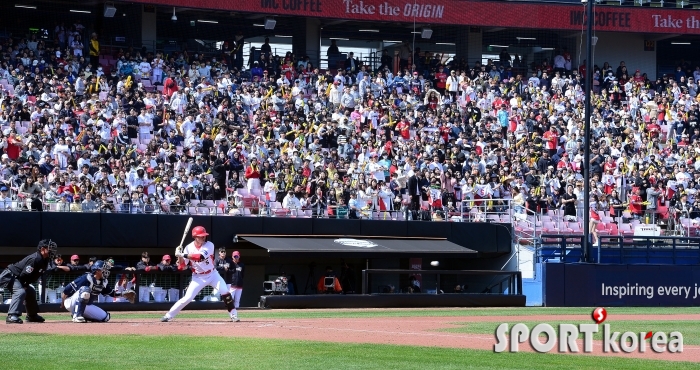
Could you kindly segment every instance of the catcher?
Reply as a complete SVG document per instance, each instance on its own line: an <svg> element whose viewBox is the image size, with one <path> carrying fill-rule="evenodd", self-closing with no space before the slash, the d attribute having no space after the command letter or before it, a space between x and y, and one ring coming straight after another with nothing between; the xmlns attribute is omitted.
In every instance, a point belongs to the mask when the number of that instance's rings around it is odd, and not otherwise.
<svg viewBox="0 0 700 370"><path fill-rule="evenodd" d="M100 294L113 297L120 296L127 298L130 303L134 303L135 297L135 293L132 289L120 293L116 291L110 286L108 281L110 265L101 260L97 260L91 267L91 271L79 277L66 286L62 294L62 306L66 308L72 315L72 322L83 323L88 321L95 322L108 322L111 314L92 304Z"/></svg>

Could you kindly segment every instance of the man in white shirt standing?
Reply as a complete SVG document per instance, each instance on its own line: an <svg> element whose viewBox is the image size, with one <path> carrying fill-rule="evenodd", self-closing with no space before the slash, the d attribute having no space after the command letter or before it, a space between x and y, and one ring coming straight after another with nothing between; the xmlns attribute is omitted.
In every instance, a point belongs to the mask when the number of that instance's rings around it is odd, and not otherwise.
<svg viewBox="0 0 700 370"><path fill-rule="evenodd" d="M162 58L160 53L157 53L156 56L151 63L153 77L152 82L153 80L153 84L161 84L163 71L164 62Z"/></svg>
<svg viewBox="0 0 700 370"><path fill-rule="evenodd" d="M139 65L139 71L142 78L149 79L151 75L152 68L150 63L149 63L144 59Z"/></svg>
<svg viewBox="0 0 700 370"><path fill-rule="evenodd" d="M148 139L144 138L149 138L151 133L153 129L152 119L151 115L146 111L153 106L148 106L141 110L141 114L138 116L139 130L139 137L142 143L147 143Z"/></svg>
<svg viewBox="0 0 700 370"><path fill-rule="evenodd" d="M384 171L385 169L383 165L378 162L378 158L376 154L372 154L371 156L371 160L368 166L369 171L372 177L376 179L378 181L383 181L385 180Z"/></svg>
<svg viewBox="0 0 700 370"><path fill-rule="evenodd" d="M108 122L102 119L104 117L99 116L95 125L96 125L98 129L98 132L100 136L104 142L109 142L107 141L111 140L112 125Z"/></svg>
<svg viewBox="0 0 700 370"><path fill-rule="evenodd" d="M566 73L566 67L565 69L566 60L560 51L554 58L553 62L554 72L558 72L562 74Z"/></svg>
<svg viewBox="0 0 700 370"><path fill-rule="evenodd" d="M184 109L186 108L187 102L187 98L182 92L178 90L172 96L170 100L170 108L179 115L184 113Z"/></svg>
<svg viewBox="0 0 700 370"><path fill-rule="evenodd" d="M301 203L292 190L289 190L287 194L283 199L282 206L282 208L290 210L290 214L295 215L297 215L298 211L301 207Z"/></svg>
<svg viewBox="0 0 700 370"><path fill-rule="evenodd" d="M685 164L681 164L679 169L675 176L676 181L684 186L686 189L688 185L688 181L692 179L690 175L686 172L686 166Z"/></svg>
<svg viewBox="0 0 700 370"><path fill-rule="evenodd" d="M446 84L447 90L451 96L453 101L457 100L456 99L460 84L455 70L452 70L449 77L447 79Z"/></svg>

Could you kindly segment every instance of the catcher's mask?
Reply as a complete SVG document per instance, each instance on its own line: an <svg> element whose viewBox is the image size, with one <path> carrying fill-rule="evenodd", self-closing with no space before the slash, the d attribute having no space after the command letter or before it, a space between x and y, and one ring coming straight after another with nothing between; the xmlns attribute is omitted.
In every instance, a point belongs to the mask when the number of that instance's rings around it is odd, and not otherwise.
<svg viewBox="0 0 700 370"><path fill-rule="evenodd" d="M108 278L110 273L109 269L111 266L103 261L101 260L96 260L91 267L91 271L94 275L97 271L102 271L103 280Z"/></svg>
<svg viewBox="0 0 700 370"><path fill-rule="evenodd" d="M57 252L57 244L51 240L49 239L43 239L45 240L41 240L38 244L37 249L39 251L43 248L47 248L49 252L49 259L53 260Z"/></svg>

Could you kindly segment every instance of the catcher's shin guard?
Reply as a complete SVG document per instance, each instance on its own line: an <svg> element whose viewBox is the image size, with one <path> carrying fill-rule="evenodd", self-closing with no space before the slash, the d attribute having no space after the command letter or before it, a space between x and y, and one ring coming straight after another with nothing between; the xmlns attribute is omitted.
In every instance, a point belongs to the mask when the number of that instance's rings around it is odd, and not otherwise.
<svg viewBox="0 0 700 370"><path fill-rule="evenodd" d="M74 317L83 317L86 305L89 303L90 297L90 289L87 287L83 287L78 290L79 297L75 305L74 313Z"/></svg>
<svg viewBox="0 0 700 370"><path fill-rule="evenodd" d="M221 295L221 298L226 307L227 311L230 312L234 309L234 302L232 297L230 293L226 293Z"/></svg>

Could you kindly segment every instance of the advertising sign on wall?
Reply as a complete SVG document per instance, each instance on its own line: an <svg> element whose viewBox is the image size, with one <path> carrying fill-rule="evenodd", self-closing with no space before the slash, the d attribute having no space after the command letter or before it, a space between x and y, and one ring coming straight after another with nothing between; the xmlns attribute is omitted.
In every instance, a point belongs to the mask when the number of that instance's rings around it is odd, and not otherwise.
<svg viewBox="0 0 700 370"><path fill-rule="evenodd" d="M242 1L212 0L132 0L136 2L171 6L280 15L294 15L312 17L369 21L410 22L463 25L543 29L576 30L580 31L587 22L583 6L577 5L540 3L539 4L527 3L443 0L377 0L264 0ZM646 33L700 34L700 13L693 10L686 10L605 6L597 6L594 15L594 28L598 31L612 31Z"/></svg>
<svg viewBox="0 0 700 370"><path fill-rule="evenodd" d="M544 301L547 306L656 306L700 306L700 266L678 265L652 265L642 264L636 265L578 264L546 263L544 267Z"/></svg>

